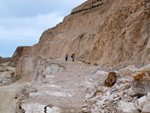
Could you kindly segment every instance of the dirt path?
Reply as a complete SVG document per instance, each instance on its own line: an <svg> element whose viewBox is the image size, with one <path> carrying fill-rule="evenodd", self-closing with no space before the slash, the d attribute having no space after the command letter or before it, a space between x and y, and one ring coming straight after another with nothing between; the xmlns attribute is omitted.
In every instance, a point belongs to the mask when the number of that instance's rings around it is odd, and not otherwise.
<svg viewBox="0 0 150 113"><path fill-rule="evenodd" d="M0 113L14 113L14 107L16 106L14 106L16 102L15 97L17 92L21 85L22 84L16 84L12 85L6 86L1 86L0 89Z"/></svg>
<svg viewBox="0 0 150 113"><path fill-rule="evenodd" d="M34 112L35 113L80 113L82 110L83 105L84 107L84 98L85 94L84 85L86 80L93 74L94 74L97 69L97 67L88 66L78 61L74 62L69 61L67 62L61 60L57 60L58 65L62 65L66 67L60 72L53 73L49 75L46 75L45 80L44 82L33 82L29 84L37 90L36 92L31 92L28 99L24 100L22 104L22 108L28 113ZM14 100L16 94L20 88L24 83L19 81L9 86L0 87L0 98L3 102L4 103L0 102L0 109L1 113L13 113L13 107L15 100L15 98Z"/></svg>
<svg viewBox="0 0 150 113"><path fill-rule="evenodd" d="M17 93L24 84L26 84L26 83L31 81L31 78L29 77L23 77L14 83L7 83L11 85L0 86L0 113L14 113L15 106L17 101L15 98ZM10 71L2 72L0 73L0 77L1 79L5 79L10 78L11 74L11 73L15 71L15 68L13 67L8 66L9 62L5 63L3 63L0 65L5 66L5 68L9 70Z"/></svg>

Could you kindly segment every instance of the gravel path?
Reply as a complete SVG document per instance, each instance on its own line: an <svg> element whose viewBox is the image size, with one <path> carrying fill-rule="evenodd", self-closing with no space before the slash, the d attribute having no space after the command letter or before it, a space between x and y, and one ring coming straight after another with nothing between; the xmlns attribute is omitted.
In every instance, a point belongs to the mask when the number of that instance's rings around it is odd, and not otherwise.
<svg viewBox="0 0 150 113"><path fill-rule="evenodd" d="M13 113L14 105L16 101L15 98L16 94L25 83L28 82L28 85L33 87L37 91L35 92L31 92L29 93L29 97L22 101L21 106L22 104L22 108L27 112L25 113L32 113L30 112L37 113L50 113L54 112L59 113L80 113L82 112L82 108L84 105L85 90L84 87L85 82L92 74L96 72L97 68L97 67L88 66L82 63L77 61L73 62L70 61L66 62L61 60L57 60L56 59L55 64L63 66L64 68L62 71L53 73L45 76L45 78L43 82L30 82L29 84L29 80L25 80L28 78L22 78L17 82L11 85L7 86L0 87L0 98L1 102L0 103L0 107L1 113Z"/></svg>

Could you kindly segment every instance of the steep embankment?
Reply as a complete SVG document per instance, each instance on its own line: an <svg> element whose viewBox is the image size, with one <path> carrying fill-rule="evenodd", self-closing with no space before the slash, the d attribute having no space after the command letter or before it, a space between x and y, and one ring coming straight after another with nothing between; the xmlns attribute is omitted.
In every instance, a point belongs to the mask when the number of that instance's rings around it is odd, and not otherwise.
<svg viewBox="0 0 150 113"><path fill-rule="evenodd" d="M63 22L59 24L55 27L47 30L43 33L38 44L35 45L26 49L23 55L34 56L42 56L54 58L60 58L64 57L66 53L72 54L74 52L77 58L87 63L96 64L103 66L121 66L131 64L147 63L150 59L149 53L150 49L149 43L150 43L149 39L150 35L150 1L146 0L132 0L128 1L122 0L119 1L115 0L105 0L99 1L89 0L80 6L72 10L72 14L64 18ZM97 5L102 4L99 6Z"/></svg>

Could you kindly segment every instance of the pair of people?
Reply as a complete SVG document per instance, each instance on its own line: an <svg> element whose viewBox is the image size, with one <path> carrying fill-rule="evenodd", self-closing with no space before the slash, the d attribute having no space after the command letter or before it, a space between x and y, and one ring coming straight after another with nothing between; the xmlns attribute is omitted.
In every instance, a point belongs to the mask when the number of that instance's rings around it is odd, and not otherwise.
<svg viewBox="0 0 150 113"><path fill-rule="evenodd" d="M74 52L71 56L73 62L74 62L75 56ZM65 56L66 61L68 61L68 54L66 54L66 58Z"/></svg>

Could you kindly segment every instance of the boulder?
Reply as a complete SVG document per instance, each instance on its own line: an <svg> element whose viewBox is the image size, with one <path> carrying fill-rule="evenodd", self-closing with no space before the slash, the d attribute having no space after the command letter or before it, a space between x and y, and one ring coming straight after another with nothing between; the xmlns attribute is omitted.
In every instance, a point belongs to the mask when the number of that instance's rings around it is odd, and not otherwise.
<svg viewBox="0 0 150 113"><path fill-rule="evenodd" d="M119 70L118 73L119 73L121 77L126 77L127 76L132 77L132 76L138 69L133 65L131 65L127 67Z"/></svg>
<svg viewBox="0 0 150 113"><path fill-rule="evenodd" d="M143 108L145 104L147 98L148 97L144 96L142 97L137 100L140 107L141 108Z"/></svg>
<svg viewBox="0 0 150 113"><path fill-rule="evenodd" d="M150 81L143 82L139 81L138 82L134 81L132 85L132 88L135 93L140 97L146 95L150 90Z"/></svg>
<svg viewBox="0 0 150 113"><path fill-rule="evenodd" d="M118 76L116 72L110 72L108 75L108 76L105 81L104 84L105 86L109 87L113 86L116 82L119 76Z"/></svg>
<svg viewBox="0 0 150 113"><path fill-rule="evenodd" d="M107 78L108 72L104 71L98 70L94 75L92 79L92 81L96 82L95 83L95 85L99 86L103 85L106 78Z"/></svg>
<svg viewBox="0 0 150 113"><path fill-rule="evenodd" d="M134 75L134 80L137 81L150 81L150 65L147 65L147 66L140 68Z"/></svg>
<svg viewBox="0 0 150 113"><path fill-rule="evenodd" d="M138 94L142 95L146 95L150 90L149 86L150 88L150 65L148 65L144 67L139 69L133 76L134 79L132 89L133 87L133 91L134 91Z"/></svg>
<svg viewBox="0 0 150 113"><path fill-rule="evenodd" d="M148 93L147 96L147 98L145 102L143 102L144 106L142 110L142 113L150 113L150 93Z"/></svg>
<svg viewBox="0 0 150 113"><path fill-rule="evenodd" d="M142 71L137 73L135 73L134 78L135 81L150 81L150 70L147 71L145 70Z"/></svg>
<svg viewBox="0 0 150 113"><path fill-rule="evenodd" d="M150 101L149 103L145 103L147 104L143 107L142 112L143 113L150 113Z"/></svg>
<svg viewBox="0 0 150 113"><path fill-rule="evenodd" d="M140 113L135 107L133 103L129 103L124 101L120 101L118 104L118 109L119 113Z"/></svg>

